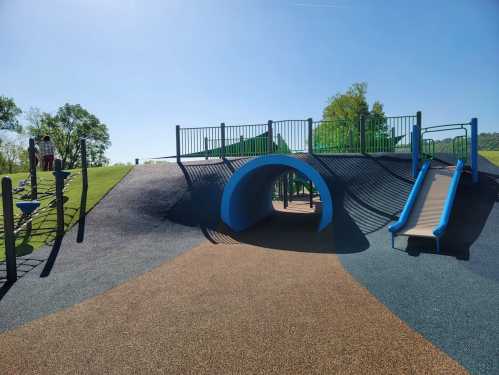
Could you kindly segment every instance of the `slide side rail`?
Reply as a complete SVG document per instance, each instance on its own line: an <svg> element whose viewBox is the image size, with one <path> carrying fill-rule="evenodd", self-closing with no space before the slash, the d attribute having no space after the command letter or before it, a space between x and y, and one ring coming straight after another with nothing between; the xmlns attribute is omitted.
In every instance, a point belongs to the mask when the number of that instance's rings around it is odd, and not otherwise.
<svg viewBox="0 0 499 375"><path fill-rule="evenodd" d="M437 238L443 235L447 227L455 198L460 179L464 165L464 160L460 159L457 164L450 185L439 224L434 230L433 233Z"/></svg>
<svg viewBox="0 0 499 375"><path fill-rule="evenodd" d="M426 160L422 168L410 193L407 201L405 205L397 222L390 225L388 229L393 235L404 227L408 220L412 209L415 203L420 190L423 184L428 170L432 161Z"/></svg>

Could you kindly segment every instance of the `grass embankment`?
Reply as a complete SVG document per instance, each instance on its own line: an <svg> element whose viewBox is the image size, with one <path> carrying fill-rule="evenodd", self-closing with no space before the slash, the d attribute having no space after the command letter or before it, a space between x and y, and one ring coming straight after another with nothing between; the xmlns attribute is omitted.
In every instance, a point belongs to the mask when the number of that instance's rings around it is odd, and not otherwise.
<svg viewBox="0 0 499 375"><path fill-rule="evenodd" d="M497 166L499 166L499 151L479 151L479 154L484 157Z"/></svg>
<svg viewBox="0 0 499 375"><path fill-rule="evenodd" d="M25 228L18 233L16 240L16 252L18 256L28 254L44 245L52 242L55 238L56 218L55 207L42 211L41 209L48 206L53 197L45 198L40 194L40 214L33 219L32 232L28 234ZM86 209L88 213L102 198L110 190L130 171L131 166L110 166L112 167L88 168L88 174L89 184ZM65 227L67 231L78 221L82 187L81 169L70 170L72 178L65 193ZM37 172L37 177L40 193L50 191L53 192L55 188L55 180L51 172ZM28 178L28 173L17 173L10 175L13 182L13 188L17 187L20 181ZM21 199L20 195L31 193L29 184L21 193L15 194L15 201L30 199ZM3 232L0 241L0 261L5 259ZM3 224L2 205L0 199L0 223L3 231ZM21 211L14 206L14 217L20 217ZM0 174L0 178L6 176Z"/></svg>

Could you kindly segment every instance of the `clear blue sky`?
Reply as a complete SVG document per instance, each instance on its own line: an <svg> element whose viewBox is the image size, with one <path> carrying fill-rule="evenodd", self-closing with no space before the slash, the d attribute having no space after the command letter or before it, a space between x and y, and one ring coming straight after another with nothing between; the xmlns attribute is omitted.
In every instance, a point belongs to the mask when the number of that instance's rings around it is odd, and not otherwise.
<svg viewBox="0 0 499 375"><path fill-rule="evenodd" d="M215 125L222 121L229 123L247 123L281 119L320 118L327 98L359 81L368 81L368 97L371 102L378 99L384 103L387 114L407 114L422 110L425 124L447 123L479 117L479 131L499 131L499 0L406 1L250 0L205 1L195 0L0 0L0 93L14 98L21 108L38 107L44 111L53 112L65 102L81 104L108 125L113 145L107 154L114 162L174 154L174 124L197 126Z"/></svg>

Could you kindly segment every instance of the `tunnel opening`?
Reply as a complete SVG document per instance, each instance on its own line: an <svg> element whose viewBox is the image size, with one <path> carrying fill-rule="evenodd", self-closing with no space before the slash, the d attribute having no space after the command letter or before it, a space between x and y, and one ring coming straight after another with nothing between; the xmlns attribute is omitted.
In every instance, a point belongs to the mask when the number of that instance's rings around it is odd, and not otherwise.
<svg viewBox="0 0 499 375"><path fill-rule="evenodd" d="M333 212L333 205L329 188L323 178L316 169L304 161L290 156L280 155L266 155L251 160L244 165L234 173L224 188L221 206L221 216L224 223L233 231L240 232L253 226L274 214L282 215L286 213L296 215L310 214L318 217L318 232L324 229L332 222ZM286 193L282 179L291 175L295 177L293 182L300 181L311 183L316 192L312 209L310 209L310 198L307 194L296 195L286 202L284 198ZM279 195L284 199L279 201ZM287 208L283 207L287 202Z"/></svg>

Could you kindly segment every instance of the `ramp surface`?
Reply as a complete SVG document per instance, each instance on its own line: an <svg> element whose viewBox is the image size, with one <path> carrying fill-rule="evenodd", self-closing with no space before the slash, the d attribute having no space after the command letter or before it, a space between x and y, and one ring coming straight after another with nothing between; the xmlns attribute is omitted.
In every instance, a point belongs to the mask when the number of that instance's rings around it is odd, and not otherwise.
<svg viewBox="0 0 499 375"><path fill-rule="evenodd" d="M397 235L417 236L426 237L436 237L433 233L434 229L439 225L440 220L444 207L450 185L452 179L453 171L446 169L430 169L428 172L422 187L407 223L402 230L400 230Z"/></svg>

